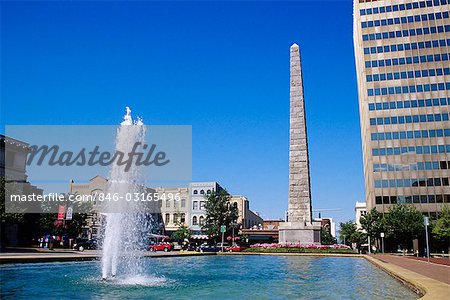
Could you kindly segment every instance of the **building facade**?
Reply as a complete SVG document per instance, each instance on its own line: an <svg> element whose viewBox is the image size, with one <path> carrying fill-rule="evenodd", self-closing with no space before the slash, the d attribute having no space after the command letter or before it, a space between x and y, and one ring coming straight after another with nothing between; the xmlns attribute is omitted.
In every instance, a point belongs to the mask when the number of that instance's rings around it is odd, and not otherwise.
<svg viewBox="0 0 450 300"><path fill-rule="evenodd" d="M104 215L103 213L105 209L102 205L103 203L97 199L94 195L105 194L107 193L108 185L108 180L101 176L97 175L86 182L76 183L72 181L69 184L69 193L75 195L92 196L92 212L88 216L82 230L81 236L85 238L99 238L101 234L102 224L104 221ZM147 206L147 211L151 217L152 231L154 233L163 233L165 228L163 223L161 211L162 207L162 201L144 202ZM151 188L146 188L145 193L155 195L156 190Z"/></svg>
<svg viewBox="0 0 450 300"><path fill-rule="evenodd" d="M189 225L190 229L196 232L201 232L206 218L205 204L207 199L206 197L213 192L218 192L224 189L216 182L193 182L189 184L190 206L190 221Z"/></svg>
<svg viewBox="0 0 450 300"><path fill-rule="evenodd" d="M189 203L189 188L165 187L158 187L156 189L161 205L160 203L161 218L163 222L165 231L164 234L176 231L181 225L185 225L189 227L190 214Z"/></svg>
<svg viewBox="0 0 450 300"><path fill-rule="evenodd" d="M30 154L31 150L28 143L11 138L0 134L0 177L5 177L6 182L9 184L13 184L18 193L25 195L37 194L41 195L43 194L43 190L31 184L28 180L28 176L26 170L26 166L28 154Z"/></svg>
<svg viewBox="0 0 450 300"><path fill-rule="evenodd" d="M145 202L152 217L152 232L167 235L169 235L176 231L180 226L185 225L194 232L194 236L199 236L203 235L203 228L206 218L205 204L207 200L207 196L213 192L223 190L223 188L216 182L192 182L186 187L167 187L147 188L146 194L152 193L154 201L150 203ZM254 226L258 226L263 223L263 219L249 208L249 201L246 197L238 195L230 195L230 205L235 205L238 209L238 216L237 223L242 228L250 228ZM95 176L86 182L80 183L69 182L69 193L76 195L90 195L106 193L108 186L108 180L100 176ZM93 238L98 237L100 233L102 221L102 202L93 202L93 207L92 212L87 218L86 223L82 230L82 237Z"/></svg>
<svg viewBox="0 0 450 300"><path fill-rule="evenodd" d="M26 167L27 157L31 150L28 143L9 137L0 134L0 177L5 178L5 191L9 190L18 195L43 195L43 190L29 182ZM21 244L25 244L35 236L32 228L25 228L14 222L8 222L6 221L1 223L2 229L1 246L17 246ZM41 211L41 202L27 203L19 208L29 212L37 212ZM9 195L6 191L5 198ZM5 203L5 211L7 207L6 201ZM8 199L2 199L3 202Z"/></svg>
<svg viewBox="0 0 450 300"><path fill-rule="evenodd" d="M355 204L355 224L356 224L358 229L361 229L361 225L360 221L362 217L364 217L367 213L366 207L366 203L364 202L358 202L358 200Z"/></svg>
<svg viewBox="0 0 450 300"><path fill-rule="evenodd" d="M363 154L367 211L374 207L381 212L387 212L391 204L400 203L412 203L424 213L434 217L444 204L450 202L449 172L450 162L450 128L449 115L450 93L450 25L448 0L421 1L417 0L386 0L380 1L354 0L354 40Z"/></svg>
<svg viewBox="0 0 450 300"><path fill-rule="evenodd" d="M329 232L331 236L336 238L336 224L333 218L325 217L321 218L313 219L321 223L321 228Z"/></svg>
<svg viewBox="0 0 450 300"><path fill-rule="evenodd" d="M263 226L263 220L257 212L253 212L249 207L249 201L246 197L239 195L232 195L230 200L230 204L235 206L238 210L238 216L237 223L240 224L242 229L252 228L256 226L261 227Z"/></svg>
<svg viewBox="0 0 450 300"><path fill-rule="evenodd" d="M190 209L191 207L190 215L191 217L189 226L191 230L198 232L202 231L202 227L206 219L205 204L207 200L207 197L211 192L223 190L223 188L216 182L193 182L189 184L190 200ZM231 195L230 201L230 205L234 205L238 210L238 215L237 224L240 224L240 227L244 229L263 223L263 219L249 208L249 201L246 197L239 195Z"/></svg>
<svg viewBox="0 0 450 300"><path fill-rule="evenodd" d="M75 195L80 195L85 196L97 194L106 193L107 189L108 181L104 177L100 176L95 176L87 182L81 183L74 183L72 180L69 184L69 193ZM82 237L91 238L96 238L99 236L101 228L101 213L100 215L101 207L100 208L101 203L97 202L92 202L92 213L88 214L86 221L82 228Z"/></svg>

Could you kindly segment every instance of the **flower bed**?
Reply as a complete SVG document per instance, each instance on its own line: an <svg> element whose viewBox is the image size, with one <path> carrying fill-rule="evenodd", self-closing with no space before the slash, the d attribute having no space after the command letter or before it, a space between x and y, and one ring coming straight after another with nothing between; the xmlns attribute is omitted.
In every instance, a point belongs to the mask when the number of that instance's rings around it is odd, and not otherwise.
<svg viewBox="0 0 450 300"><path fill-rule="evenodd" d="M293 243L291 244L255 244L250 246L250 248L246 249L245 252L252 252L275 253L356 253L349 246L341 244L329 245L303 244Z"/></svg>

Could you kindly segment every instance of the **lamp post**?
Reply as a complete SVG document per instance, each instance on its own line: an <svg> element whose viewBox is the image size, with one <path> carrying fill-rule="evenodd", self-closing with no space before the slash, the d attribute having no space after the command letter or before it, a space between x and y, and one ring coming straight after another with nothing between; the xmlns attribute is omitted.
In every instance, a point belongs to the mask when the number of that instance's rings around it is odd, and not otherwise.
<svg viewBox="0 0 450 300"><path fill-rule="evenodd" d="M232 226L232 246L235 246L235 238L234 234L235 226L237 226L237 223L233 222L231 223L230 224L231 228Z"/></svg>
<svg viewBox="0 0 450 300"><path fill-rule="evenodd" d="M383 231L381 234L380 232L380 236L382 240L382 252L384 255L384 237L385 235Z"/></svg>
<svg viewBox="0 0 450 300"><path fill-rule="evenodd" d="M424 217L425 232L426 238L426 247L427 257L427 261L430 262L429 244L428 233L429 218L428 217Z"/></svg>

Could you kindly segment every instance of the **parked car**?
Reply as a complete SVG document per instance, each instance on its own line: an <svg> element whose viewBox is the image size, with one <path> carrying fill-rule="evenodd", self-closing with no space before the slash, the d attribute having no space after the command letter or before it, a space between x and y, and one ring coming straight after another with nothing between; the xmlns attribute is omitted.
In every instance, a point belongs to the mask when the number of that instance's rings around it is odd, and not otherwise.
<svg viewBox="0 0 450 300"><path fill-rule="evenodd" d="M220 250L221 251L226 251L227 248L230 247L230 244L226 242L222 243L220 242L216 244L216 248L217 246Z"/></svg>
<svg viewBox="0 0 450 300"><path fill-rule="evenodd" d="M203 253L204 252L217 252L221 251L221 247L220 247L213 245L209 245L203 244L196 248L196 251Z"/></svg>
<svg viewBox="0 0 450 300"><path fill-rule="evenodd" d="M240 252L248 248L248 246L236 245L235 246L231 246L226 248L226 251L231 252Z"/></svg>
<svg viewBox="0 0 450 300"><path fill-rule="evenodd" d="M188 251L197 251L198 246L197 246L194 244L188 243L190 244L183 245L182 248L183 250Z"/></svg>
<svg viewBox="0 0 450 300"><path fill-rule="evenodd" d="M148 250L153 252L154 251L162 251L166 252L174 250L172 244L165 242L159 242L161 243L151 244L149 245Z"/></svg>
<svg viewBox="0 0 450 300"><path fill-rule="evenodd" d="M92 239L84 239L80 238L82 239L77 239L73 247L74 250L82 251L87 250L94 250L98 248L98 240L94 238Z"/></svg>

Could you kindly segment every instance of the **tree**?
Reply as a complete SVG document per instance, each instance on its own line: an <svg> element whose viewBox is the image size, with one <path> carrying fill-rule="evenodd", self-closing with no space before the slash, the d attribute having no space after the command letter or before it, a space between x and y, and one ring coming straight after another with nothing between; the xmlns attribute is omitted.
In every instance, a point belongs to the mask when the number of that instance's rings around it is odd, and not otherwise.
<svg viewBox="0 0 450 300"><path fill-rule="evenodd" d="M57 215L58 207L61 203L54 201L45 201L33 203L35 209L40 209L42 213L27 213L30 209L29 205L16 205L13 203L8 203L8 207L9 211L14 211L17 213L6 213L5 203L7 195L27 195L13 182L9 182L4 177L0 177L0 213L1 223L0 227L1 231L1 247L5 246L7 242L6 228L9 226L15 226L18 230L19 243L27 245L30 244L33 238L37 238L45 234L60 235L66 234L70 237L77 237L81 232L82 227L86 224L87 212L92 212L92 203L88 202L65 202L73 208L74 212L71 221L65 221L57 220Z"/></svg>
<svg viewBox="0 0 450 300"><path fill-rule="evenodd" d="M40 213L37 221L38 225L37 233L39 237L48 234L61 236L66 235L73 238L77 237L81 234L82 228L86 225L86 221L89 212L92 212L92 202L83 202L79 201L62 203L54 201L44 201L42 204L42 213ZM66 211L69 205L73 208L72 220L58 220L58 212L59 205L66 205ZM70 195L65 195L67 200Z"/></svg>
<svg viewBox="0 0 450 300"><path fill-rule="evenodd" d="M0 179L0 237L1 235L0 244L1 248L5 247L7 243L7 237L6 228L9 226L18 226L24 223L25 219L25 213L6 213L6 199L7 195L19 194L17 189L14 183L7 182L3 175ZM10 203L8 207L10 211L18 211L22 212L24 208L17 207L13 207L14 203Z"/></svg>
<svg viewBox="0 0 450 300"><path fill-rule="evenodd" d="M340 225L340 232L339 230L341 242L344 242L346 245L351 246L353 242L357 244L357 248L359 248L361 244L365 242L365 234L358 230L356 225L353 221L350 221L346 222L341 222Z"/></svg>
<svg viewBox="0 0 450 300"><path fill-rule="evenodd" d="M179 226L177 230L172 234L172 238L179 241L183 242L185 239L189 239L191 237L192 233L192 231L184 224L179 224Z"/></svg>
<svg viewBox="0 0 450 300"><path fill-rule="evenodd" d="M332 236L328 230L324 228L322 228L321 231L321 244L324 245L332 245L337 243L337 242L336 238Z"/></svg>
<svg viewBox="0 0 450 300"><path fill-rule="evenodd" d="M372 240L379 239L382 232L385 232L386 230L385 220L383 214L379 212L374 208L372 208L372 210L360 219L361 226L362 228Z"/></svg>
<svg viewBox="0 0 450 300"><path fill-rule="evenodd" d="M450 247L450 242L449 244L450 238L450 207L447 205L445 205L442 210L439 214L439 218L436 221L433 227L432 231L433 237L441 242L447 243L447 247Z"/></svg>
<svg viewBox="0 0 450 300"><path fill-rule="evenodd" d="M220 226L225 225L229 230L231 222L236 222L238 217L238 213L237 209L234 205L230 205L229 201L231 197L224 189L219 191L215 191L208 195L207 196L207 200L205 204L206 216L205 223L203 227L208 235L212 237L216 240L220 230Z"/></svg>
<svg viewBox="0 0 450 300"><path fill-rule="evenodd" d="M388 212L385 217L385 221L386 229L388 235L393 238L401 245L403 249L407 249L409 245L412 240L418 238L419 234L424 231L423 217L422 213L414 206L410 204L396 204L390 208Z"/></svg>
<svg viewBox="0 0 450 300"><path fill-rule="evenodd" d="M19 223L23 222L24 218L24 213L21 212L25 212L23 208L18 207L14 207L13 204L9 204L9 211L22 211L19 213L6 213L6 196L9 195L20 194L14 183L6 181L5 177L0 177L0 215L2 226L6 223Z"/></svg>

